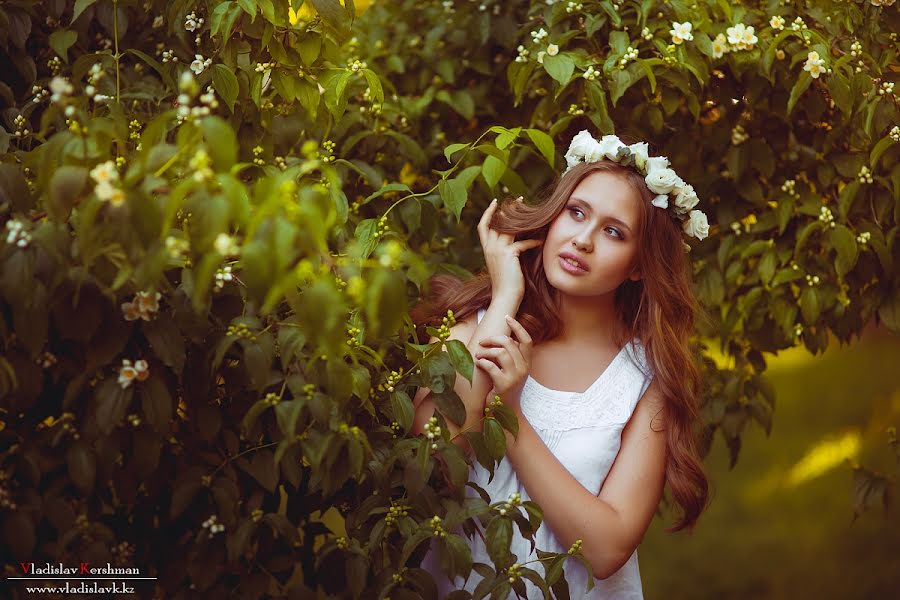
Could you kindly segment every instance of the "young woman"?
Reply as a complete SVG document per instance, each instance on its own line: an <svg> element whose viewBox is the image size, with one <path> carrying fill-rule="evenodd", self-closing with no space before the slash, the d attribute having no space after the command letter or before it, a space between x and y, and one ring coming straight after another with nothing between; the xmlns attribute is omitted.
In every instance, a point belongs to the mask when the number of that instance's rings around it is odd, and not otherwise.
<svg viewBox="0 0 900 600"><path fill-rule="evenodd" d="M636 549L651 522L667 483L681 514L669 532L692 528L707 503L708 485L695 447L694 428L698 412L699 376L687 342L698 310L689 285L690 268L682 235L704 238L709 229L692 187L675 174L664 157L649 157L646 142L625 146L615 135L596 140L584 130L575 137L566 155L568 167L544 202L533 206L518 199L499 207L495 200L485 211L477 228L488 271L464 283L450 276L433 277L430 300L412 311L416 322L437 325L450 308L457 320L449 338L463 341L477 362L472 383L459 375L454 388L466 405L467 415L462 431L479 429L486 403L497 393L519 418L519 436L508 435L507 453L489 484L487 471L475 460L469 478L485 489L496 503L514 494L539 503L545 520L534 538L538 549L565 553L577 540L594 573L594 588L586 594L588 573L579 561L566 561L565 570L572 598L643 598ZM482 577L474 570L467 581L449 581L430 551L421 565L435 575L441 597L454 588L473 591ZM416 393L413 433L418 434L436 409L426 387ZM530 545L514 528L512 548L519 564L545 573ZM474 561L493 565L481 538L470 540ZM526 579L527 598L543 597L539 589ZM471 454L464 435L453 440ZM451 436L461 429L448 420Z"/></svg>

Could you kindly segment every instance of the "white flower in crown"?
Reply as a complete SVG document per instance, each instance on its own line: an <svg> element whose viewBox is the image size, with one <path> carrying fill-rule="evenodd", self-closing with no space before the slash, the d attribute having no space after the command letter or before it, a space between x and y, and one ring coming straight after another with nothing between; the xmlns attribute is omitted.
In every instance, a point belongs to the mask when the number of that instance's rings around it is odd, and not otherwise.
<svg viewBox="0 0 900 600"><path fill-rule="evenodd" d="M649 189L656 194L667 194L673 191L677 187L682 186L685 184L673 169L667 167L665 168L658 168L649 172L645 177L645 181Z"/></svg>
<svg viewBox="0 0 900 600"><path fill-rule="evenodd" d="M687 220L685 220L682 227L684 231L687 235L695 237L701 240L708 236L709 227L706 215L702 211L696 210L691 210Z"/></svg>
<svg viewBox="0 0 900 600"><path fill-rule="evenodd" d="M639 142L628 146L634 159L635 166L640 170L645 169L649 158L649 145L645 142Z"/></svg>
<svg viewBox="0 0 900 600"><path fill-rule="evenodd" d="M682 180L670 166L668 158L664 156L649 157L649 146L645 141L625 146L616 135L605 135L598 141L585 129L574 136L565 155L567 167L563 174L582 162L590 163L606 159L629 166L633 166L644 176L647 187L656 195L651 202L656 208L669 209L669 194L673 197L674 209L670 214L683 221L682 228L687 235L703 239L708 236L709 227L706 215L701 211L692 209L700 202L693 187Z"/></svg>
<svg viewBox="0 0 900 600"><path fill-rule="evenodd" d="M599 150L601 156L594 160L599 160L605 157L610 160L618 161L619 149L628 147L615 135L607 135L602 137L599 143Z"/></svg>
<svg viewBox="0 0 900 600"><path fill-rule="evenodd" d="M573 138L565 157L569 169L582 162L592 162L584 158L592 149L598 145L597 141L586 130L582 130Z"/></svg>
<svg viewBox="0 0 900 600"><path fill-rule="evenodd" d="M695 207L699 203L699 199L692 185L686 184L675 190L675 197L674 202L677 212L682 213L686 213Z"/></svg>

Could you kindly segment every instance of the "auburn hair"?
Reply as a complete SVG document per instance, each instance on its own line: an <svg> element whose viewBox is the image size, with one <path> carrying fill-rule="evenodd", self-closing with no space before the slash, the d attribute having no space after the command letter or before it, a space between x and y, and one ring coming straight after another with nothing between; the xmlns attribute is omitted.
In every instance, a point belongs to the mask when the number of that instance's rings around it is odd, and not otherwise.
<svg viewBox="0 0 900 600"><path fill-rule="evenodd" d="M563 210L572 192L585 177L598 172L612 173L623 178L635 191L640 203L636 265L643 277L637 281L626 279L615 292L614 305L618 317L614 334L620 346L637 336L645 349L647 361L664 399L667 446L666 482L681 513L669 532L691 529L708 503L709 486L698 451L698 423L700 376L689 341L696 318L703 316L691 288L691 266L684 250L680 223L650 203L654 196L639 173L633 168L609 160L577 164L549 187L544 200L532 205L505 198L493 216L491 227L500 233L515 234L513 239L545 239L550 226ZM484 268L473 277L465 281L451 274L435 274L428 281L426 298L415 305L409 314L418 327L438 327L449 309L457 320L463 320L480 308L490 304L492 293L490 274ZM557 314L559 292L549 284L543 269L541 246L524 251L519 257L525 281L525 292L516 317L536 343L553 339L561 333L563 323Z"/></svg>

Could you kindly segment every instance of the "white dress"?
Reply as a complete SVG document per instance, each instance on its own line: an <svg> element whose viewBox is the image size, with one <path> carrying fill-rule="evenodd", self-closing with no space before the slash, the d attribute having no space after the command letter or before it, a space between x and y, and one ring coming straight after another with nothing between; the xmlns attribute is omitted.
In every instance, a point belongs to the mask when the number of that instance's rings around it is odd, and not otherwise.
<svg viewBox="0 0 900 600"><path fill-rule="evenodd" d="M619 451L622 431L652 378L640 340L624 346L601 375L582 393L554 390L545 387L529 376L524 385L520 401L522 413L549 449L584 487L597 495ZM636 550L618 571L606 579L594 579L594 588L586 594L588 572L577 559L567 559L564 568L572 599L590 600L642 600L643 596ZM468 477L488 492L492 502L506 500L514 492L519 492L523 501L531 499L508 461L505 457L496 467L494 478L488 484L489 472L474 460ZM472 593L482 578L478 571L472 571L466 583L458 576L453 583L442 571L435 552L430 548L420 566L435 577L440 599L453 590L465 589ZM514 525L511 549L520 564L537 559L537 552L530 552L530 543ZM536 549L565 553L568 549L559 543L544 521L535 534ZM463 536L471 547L474 562L493 564L480 537L469 539L459 526L455 532ZM524 578L528 600L544 599L540 588ZM535 562L526 565L544 576L543 563ZM477 497L477 491L467 486L466 496ZM476 319L480 322L486 310L479 308ZM507 598L516 599L514 591Z"/></svg>

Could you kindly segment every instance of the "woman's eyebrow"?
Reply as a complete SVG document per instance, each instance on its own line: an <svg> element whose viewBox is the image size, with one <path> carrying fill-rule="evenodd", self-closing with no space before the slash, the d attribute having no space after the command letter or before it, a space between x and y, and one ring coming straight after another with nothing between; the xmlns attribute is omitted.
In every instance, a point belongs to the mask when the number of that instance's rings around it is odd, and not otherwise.
<svg viewBox="0 0 900 600"><path fill-rule="evenodd" d="M606 218L611 221L621 226L625 229L630 233L632 232L631 227L626 223L620 219L607 214ZM587 208L590 213L592 209L591 205L585 200L581 198L577 197L570 197L570 200Z"/></svg>

